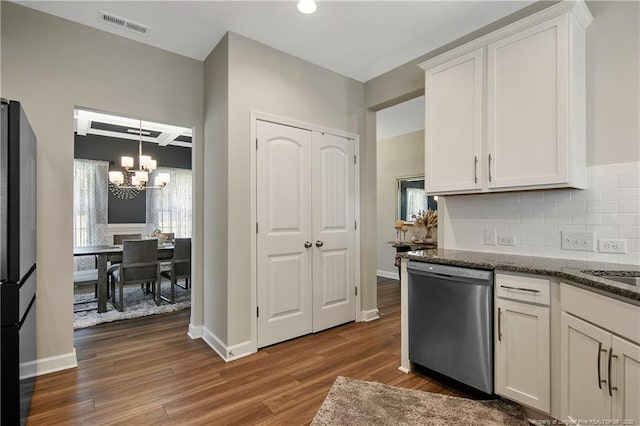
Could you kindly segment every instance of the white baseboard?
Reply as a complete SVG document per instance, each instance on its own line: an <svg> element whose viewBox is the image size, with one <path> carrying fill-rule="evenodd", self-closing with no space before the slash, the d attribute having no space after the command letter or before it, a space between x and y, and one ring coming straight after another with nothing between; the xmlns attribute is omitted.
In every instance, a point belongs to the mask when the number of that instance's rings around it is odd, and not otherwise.
<svg viewBox="0 0 640 426"><path fill-rule="evenodd" d="M397 368L402 372L407 374L411 372L410 369L406 368L401 366L401 367Z"/></svg>
<svg viewBox="0 0 640 426"><path fill-rule="evenodd" d="M221 340L205 327L202 327L202 339L226 362L228 362L250 355L255 352L250 341L245 342L227 347Z"/></svg>
<svg viewBox="0 0 640 426"><path fill-rule="evenodd" d="M65 354L46 358L41 358L36 361L36 375L42 375L77 367L77 362L76 351L74 347L73 352Z"/></svg>
<svg viewBox="0 0 640 426"><path fill-rule="evenodd" d="M373 321L374 320L379 319L379 313L378 309L372 309L374 310L362 311L361 310L360 317L360 321L365 322Z"/></svg>
<svg viewBox="0 0 640 426"><path fill-rule="evenodd" d="M377 276L378 276L391 279L399 280L399 275L398 271L392 272L380 270L377 270Z"/></svg>
<svg viewBox="0 0 640 426"><path fill-rule="evenodd" d="M198 339L203 337L203 326L194 326L194 325L190 323L189 326L188 336L192 339Z"/></svg>

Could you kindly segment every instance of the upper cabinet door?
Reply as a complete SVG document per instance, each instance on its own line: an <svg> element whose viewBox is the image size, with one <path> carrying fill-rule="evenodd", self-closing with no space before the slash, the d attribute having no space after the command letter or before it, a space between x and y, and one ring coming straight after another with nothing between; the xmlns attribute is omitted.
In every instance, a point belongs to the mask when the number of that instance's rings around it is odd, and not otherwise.
<svg viewBox="0 0 640 426"><path fill-rule="evenodd" d="M425 153L426 189L429 194L447 192L469 192L480 191L482 187L482 168L480 164L483 140L483 61L484 47L449 61L426 71L425 92L426 108L425 131L426 145Z"/></svg>
<svg viewBox="0 0 640 426"><path fill-rule="evenodd" d="M488 185L489 189L534 185L551 185L569 182L568 158L569 152L569 55L568 16L564 15L516 33L488 45L487 54L487 151L485 160L488 168Z"/></svg>

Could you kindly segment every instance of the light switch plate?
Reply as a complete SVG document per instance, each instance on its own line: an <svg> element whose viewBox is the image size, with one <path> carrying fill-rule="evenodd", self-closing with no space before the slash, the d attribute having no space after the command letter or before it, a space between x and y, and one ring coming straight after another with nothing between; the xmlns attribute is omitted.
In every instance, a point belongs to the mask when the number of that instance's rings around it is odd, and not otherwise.
<svg viewBox="0 0 640 426"><path fill-rule="evenodd" d="M491 229L487 228L484 230L485 234L485 245L496 245L497 243L497 231L495 228Z"/></svg>
<svg viewBox="0 0 640 426"><path fill-rule="evenodd" d="M592 252L595 251L595 232L571 232L563 231L561 234L561 247L563 250L582 251Z"/></svg>

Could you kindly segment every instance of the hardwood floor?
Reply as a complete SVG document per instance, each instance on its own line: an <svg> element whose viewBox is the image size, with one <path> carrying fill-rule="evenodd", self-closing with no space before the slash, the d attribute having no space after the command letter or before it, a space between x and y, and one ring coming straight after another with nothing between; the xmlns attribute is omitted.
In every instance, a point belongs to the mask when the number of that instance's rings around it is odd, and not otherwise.
<svg viewBox="0 0 640 426"><path fill-rule="evenodd" d="M28 425L75 424L198 424L307 424L312 420L335 379L339 375L409 388L460 396L459 392L417 373L405 374L398 370L400 354L400 319L399 286L397 281L384 279L378 281L378 304L382 314L381 319L367 323L352 323L262 349L255 354L226 364L201 340L192 340L186 335L189 319L189 310L98 326L77 331L74 336L79 368L37 377Z"/></svg>

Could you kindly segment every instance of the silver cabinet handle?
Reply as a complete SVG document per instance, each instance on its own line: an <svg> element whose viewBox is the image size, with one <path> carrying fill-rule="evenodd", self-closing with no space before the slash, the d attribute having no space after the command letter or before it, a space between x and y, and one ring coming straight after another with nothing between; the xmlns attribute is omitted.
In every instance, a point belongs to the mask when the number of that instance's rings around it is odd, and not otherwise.
<svg viewBox="0 0 640 426"><path fill-rule="evenodd" d="M476 156L474 156L474 182L477 183L478 183L477 170L478 161L478 157Z"/></svg>
<svg viewBox="0 0 640 426"><path fill-rule="evenodd" d="M498 341L501 341L502 336L501 327L501 308L498 308Z"/></svg>
<svg viewBox="0 0 640 426"><path fill-rule="evenodd" d="M323 246L323 242L319 240L317 240L315 244L317 248L318 247L322 247Z"/></svg>
<svg viewBox="0 0 640 426"><path fill-rule="evenodd" d="M305 249L306 248L308 248L312 247L312 243L310 241L306 241L304 244Z"/></svg>
<svg viewBox="0 0 640 426"><path fill-rule="evenodd" d="M617 392L618 388L613 386L612 385L612 374L611 370L612 364L612 358L618 358L618 356L612 354L612 348L609 349L608 364L608 391L611 398L613 396L611 391L616 390Z"/></svg>
<svg viewBox="0 0 640 426"><path fill-rule="evenodd" d="M604 352L606 353L607 351L606 349L602 349L602 343L598 341L598 346L597 367L597 371L598 385L599 389L602 389L602 384L607 382L606 380L602 380L601 375L601 368L600 370L601 362L601 353Z"/></svg>
<svg viewBox="0 0 640 426"><path fill-rule="evenodd" d="M535 289L522 288L518 287L514 287L510 286L500 285L501 289L502 288L513 290L525 291L535 293L540 293L540 291Z"/></svg>
<svg viewBox="0 0 640 426"><path fill-rule="evenodd" d="M491 165L492 156L490 153L488 156L488 178L489 182L492 182Z"/></svg>

